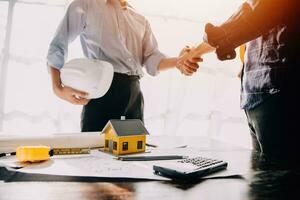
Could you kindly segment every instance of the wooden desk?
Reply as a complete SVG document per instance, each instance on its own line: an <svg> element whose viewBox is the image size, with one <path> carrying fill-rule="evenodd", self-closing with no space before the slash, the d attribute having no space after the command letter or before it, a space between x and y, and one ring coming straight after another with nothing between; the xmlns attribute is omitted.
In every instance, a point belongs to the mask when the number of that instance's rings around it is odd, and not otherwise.
<svg viewBox="0 0 300 200"><path fill-rule="evenodd" d="M191 184L181 184L169 182L149 181L151 182L99 182L95 183L77 182L12 182L8 183L0 182L0 200L17 200L26 199L30 200L37 199L66 199L79 200L124 199L163 200L192 199L219 200L221 199L236 200L259 199L278 199L284 195L294 195L295 199L299 199L297 185L292 185L299 177L298 172L282 171L259 171L247 175L245 179L213 179ZM177 138L174 140L186 142L191 147L199 149L199 154L204 155L217 155L227 161L233 166L244 172L250 172L250 150L244 149L205 138L192 138ZM161 140L169 141L170 138L159 139ZM289 187L284 186L288 183Z"/></svg>

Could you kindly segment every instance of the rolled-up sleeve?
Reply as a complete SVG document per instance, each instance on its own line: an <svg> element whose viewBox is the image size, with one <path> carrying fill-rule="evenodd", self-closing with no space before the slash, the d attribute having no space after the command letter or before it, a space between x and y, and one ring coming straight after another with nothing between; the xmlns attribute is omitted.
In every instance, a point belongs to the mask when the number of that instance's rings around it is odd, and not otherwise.
<svg viewBox="0 0 300 200"><path fill-rule="evenodd" d="M153 76L155 76L159 74L159 71L158 66L162 59L166 58L166 56L162 53L160 52L158 48L158 44L156 39L151 29L149 22L147 20L145 36L143 40L143 65L146 67L147 73Z"/></svg>
<svg viewBox="0 0 300 200"><path fill-rule="evenodd" d="M233 53L235 48L264 34L269 32L275 26L282 23L287 20L293 19L292 15L295 16L295 8L299 7L299 0L290 0L288 4L285 0L261 0L257 1L249 0L245 2L236 13L229 18L226 22L219 26L211 26L213 25L206 26L206 33L204 37L204 40L213 46L217 48L217 54L221 60L230 59L234 58Z"/></svg>
<svg viewBox="0 0 300 200"><path fill-rule="evenodd" d="M57 29L53 39L51 41L47 56L47 65L52 66L58 69L61 69L65 63L68 55L68 44L77 38L76 37L82 33L86 25L85 21L85 9L83 4L84 0L75 0L70 4L64 17Z"/></svg>

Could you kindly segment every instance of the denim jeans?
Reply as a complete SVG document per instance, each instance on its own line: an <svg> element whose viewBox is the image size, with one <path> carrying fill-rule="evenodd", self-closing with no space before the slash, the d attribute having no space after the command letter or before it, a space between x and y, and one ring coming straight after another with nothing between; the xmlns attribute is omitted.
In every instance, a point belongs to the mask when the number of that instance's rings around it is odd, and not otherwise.
<svg viewBox="0 0 300 200"><path fill-rule="evenodd" d="M255 108L250 110L245 110L252 139L253 147L253 151L257 153L262 157L267 160L289 165L294 163L297 159L299 162L299 149L298 147L299 143L297 139L299 134L298 124L300 123L299 118L299 107L296 103L297 99L290 94L281 92L279 92L266 100Z"/></svg>

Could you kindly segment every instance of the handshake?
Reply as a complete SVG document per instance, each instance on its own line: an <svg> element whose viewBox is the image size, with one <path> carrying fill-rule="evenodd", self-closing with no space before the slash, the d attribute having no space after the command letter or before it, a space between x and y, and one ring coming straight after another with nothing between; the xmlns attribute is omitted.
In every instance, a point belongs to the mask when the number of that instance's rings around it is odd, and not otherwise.
<svg viewBox="0 0 300 200"><path fill-rule="evenodd" d="M198 62L202 62L203 61L201 57L203 55L207 53L209 53L215 50L215 48L204 42L199 45L199 46L191 48L187 46L181 51L177 61L176 68L183 74L187 76L191 76L192 75L196 72L199 67Z"/></svg>

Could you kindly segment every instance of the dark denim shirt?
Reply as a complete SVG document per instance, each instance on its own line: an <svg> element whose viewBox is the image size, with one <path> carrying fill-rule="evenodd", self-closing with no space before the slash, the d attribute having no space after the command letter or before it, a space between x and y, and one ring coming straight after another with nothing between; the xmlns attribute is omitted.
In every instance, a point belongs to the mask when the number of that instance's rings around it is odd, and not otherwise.
<svg viewBox="0 0 300 200"><path fill-rule="evenodd" d="M299 23L297 17L297 13L300 1L296 0L250 0L244 3L238 11L229 19L225 23L218 27L210 24L206 25L206 33L205 40L210 44L216 47L218 58L222 60L231 59L235 58L236 54L234 49L244 43L247 43L242 79L241 90L241 108L247 110L253 109L274 94L281 92L286 92L292 94L296 94L299 90L297 86L297 77L299 69L300 45L300 40Z"/></svg>
<svg viewBox="0 0 300 200"><path fill-rule="evenodd" d="M243 71L241 91L241 108L246 109L250 109L254 108L261 103L266 99L272 95L280 92L287 83L285 79L287 75L288 69L287 58L284 53L286 48L286 42L282 36L286 32L287 26L277 26L268 33L261 36L255 40L251 41L247 44L244 64Z"/></svg>

